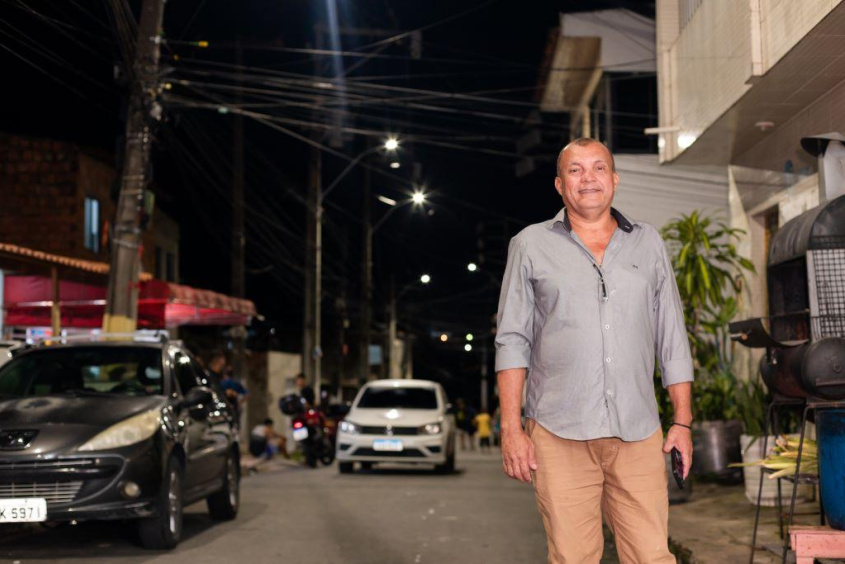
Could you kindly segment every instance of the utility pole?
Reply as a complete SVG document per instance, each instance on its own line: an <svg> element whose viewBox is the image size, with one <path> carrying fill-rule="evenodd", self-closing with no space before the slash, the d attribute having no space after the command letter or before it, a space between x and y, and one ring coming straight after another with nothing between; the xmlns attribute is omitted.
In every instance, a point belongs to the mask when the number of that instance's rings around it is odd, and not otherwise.
<svg viewBox="0 0 845 564"><path fill-rule="evenodd" d="M397 335L397 299L395 285L395 276L391 272L390 280L388 314L388 325L386 337L384 361L383 362L386 367L386 373L382 376L385 378L393 378L393 365L395 361L393 348Z"/></svg>
<svg viewBox="0 0 845 564"><path fill-rule="evenodd" d="M233 180L232 184L233 216L231 266L231 292L234 297L241 298L245 297L245 244L246 240L244 229L244 124L242 115L236 113L234 117L233 130ZM236 326L231 329L230 334L233 340L232 368L237 378L245 379L245 350L246 330L244 326ZM240 37L236 42L235 58L238 69L238 77L240 80L240 68L243 64L243 52ZM236 101L240 104L242 96L239 88Z"/></svg>
<svg viewBox="0 0 845 564"><path fill-rule="evenodd" d="M113 230L108 290L103 325L104 332L135 332L137 321L137 305L139 288L141 244L141 212L146 184L152 132L150 125L151 112L157 112L158 74L164 5L164 0L143 0L136 44L136 57L134 65L134 78L131 88L126 133L125 156L115 221Z"/></svg>
<svg viewBox="0 0 845 564"><path fill-rule="evenodd" d="M480 401L482 410L487 411L488 409L489 392L488 385L488 343L489 337L485 335L481 343L480 351L481 355L481 361L480 378L481 376L480 390L481 396Z"/></svg>
<svg viewBox="0 0 845 564"><path fill-rule="evenodd" d="M372 278L372 244L373 236L372 213L371 180L371 172L369 168L364 168L363 204L363 226L364 230L363 245L362 278L362 301L361 332L359 350L359 380L363 385L369 378L370 365L369 360L370 331L372 320L373 283Z"/></svg>

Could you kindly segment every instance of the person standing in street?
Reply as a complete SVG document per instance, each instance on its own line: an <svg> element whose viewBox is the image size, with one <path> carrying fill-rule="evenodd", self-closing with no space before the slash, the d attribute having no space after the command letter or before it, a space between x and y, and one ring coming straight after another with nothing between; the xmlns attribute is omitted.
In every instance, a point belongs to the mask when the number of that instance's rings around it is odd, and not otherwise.
<svg viewBox="0 0 845 564"><path fill-rule="evenodd" d="M595 139L580 138L565 146L558 157L555 187L565 206L553 219L527 227L511 240L498 309L496 344L496 366L500 399L503 469L508 476L533 485L547 536L549 563L599 563L603 549L602 516L613 532L622 563L653 564L676 562L668 548L668 502L665 454L676 448L681 452L685 478L692 463L691 408L692 361L683 312L670 260L659 232L653 226L629 219L611 206L619 180L611 152ZM653 388L655 357L674 407L674 421L664 441ZM525 429L519 418L526 379Z"/></svg>
<svg viewBox="0 0 845 564"><path fill-rule="evenodd" d="M473 423L477 431L479 440L479 448L480 452L489 454L491 451L491 436L492 432L491 425L491 418L489 414L486 410L482 409L474 418Z"/></svg>

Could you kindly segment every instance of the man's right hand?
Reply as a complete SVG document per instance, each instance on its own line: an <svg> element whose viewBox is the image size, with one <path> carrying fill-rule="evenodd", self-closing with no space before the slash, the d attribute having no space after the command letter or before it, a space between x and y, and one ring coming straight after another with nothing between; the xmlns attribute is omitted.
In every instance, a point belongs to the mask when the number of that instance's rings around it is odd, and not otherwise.
<svg viewBox="0 0 845 564"><path fill-rule="evenodd" d="M503 430L501 439L502 443L502 455L504 472L510 477L519 480L524 483L531 483L531 471L538 468L534 454L534 449L533 444L527 434L521 428L517 428L509 431Z"/></svg>

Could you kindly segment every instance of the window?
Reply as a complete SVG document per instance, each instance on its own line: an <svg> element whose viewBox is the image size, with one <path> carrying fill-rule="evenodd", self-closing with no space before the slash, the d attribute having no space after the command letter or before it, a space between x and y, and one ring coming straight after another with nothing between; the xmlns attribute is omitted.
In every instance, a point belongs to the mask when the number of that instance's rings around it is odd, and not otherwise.
<svg viewBox="0 0 845 564"><path fill-rule="evenodd" d="M155 266L154 264L155 278L161 280L165 280L164 275L164 261L163 257L164 253L161 247L157 246L155 248L154 254Z"/></svg>
<svg viewBox="0 0 845 564"><path fill-rule="evenodd" d="M54 394L111 394L136 396L164 394L160 350L151 347L111 346L81 346L62 349L48 348L24 354L10 361L0 369L0 398L42 396Z"/></svg>
<svg viewBox="0 0 845 564"><path fill-rule="evenodd" d="M358 403L357 408L394 408L417 409L437 409L437 399L433 389L423 388L392 388L370 387L365 392Z"/></svg>
<svg viewBox="0 0 845 564"><path fill-rule="evenodd" d="M171 252L166 252L166 276L165 280L169 282L176 282L176 276L175 255Z"/></svg>
<svg viewBox="0 0 845 564"><path fill-rule="evenodd" d="M100 202L96 199L86 197L84 205L84 244L85 248L95 253L100 253Z"/></svg>
<svg viewBox="0 0 845 564"><path fill-rule="evenodd" d="M174 367L177 380L182 393L185 394L191 389L199 385L197 378L192 365L190 357L182 353L178 352L174 356Z"/></svg>

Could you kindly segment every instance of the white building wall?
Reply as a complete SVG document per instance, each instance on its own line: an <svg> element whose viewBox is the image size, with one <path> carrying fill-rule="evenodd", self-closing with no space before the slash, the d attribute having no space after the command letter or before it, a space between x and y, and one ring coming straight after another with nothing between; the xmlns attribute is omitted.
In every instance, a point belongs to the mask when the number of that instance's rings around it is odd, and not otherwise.
<svg viewBox="0 0 845 564"><path fill-rule="evenodd" d="M659 164L657 155L623 155L615 155L619 183L614 200L614 207L634 219L651 224L659 229L671 220L696 210L718 215L724 220L728 221L728 184L727 171L720 167L696 167Z"/></svg>

